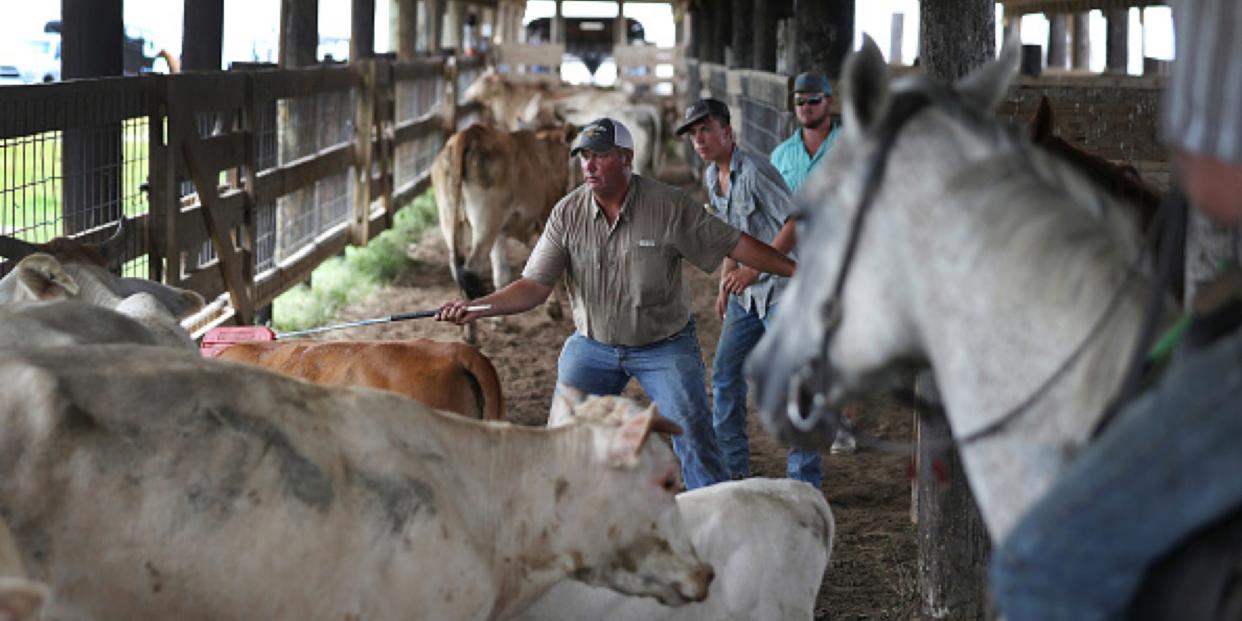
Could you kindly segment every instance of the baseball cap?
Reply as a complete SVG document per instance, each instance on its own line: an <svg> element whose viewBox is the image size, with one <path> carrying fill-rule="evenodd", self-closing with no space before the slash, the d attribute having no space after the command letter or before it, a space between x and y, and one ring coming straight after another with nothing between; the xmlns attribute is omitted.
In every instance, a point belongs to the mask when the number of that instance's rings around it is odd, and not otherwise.
<svg viewBox="0 0 1242 621"><path fill-rule="evenodd" d="M704 98L694 102L686 109L682 123L676 129L674 134L680 136L689 130L690 126L709 116L714 116L721 120L723 124L729 124L731 116L728 106L722 101L711 98Z"/></svg>
<svg viewBox="0 0 1242 621"><path fill-rule="evenodd" d="M823 76L814 72L805 72L798 75L795 80L793 92L798 93L821 92L827 95L832 95L832 89L828 80Z"/></svg>
<svg viewBox="0 0 1242 621"><path fill-rule="evenodd" d="M633 138L628 130L622 123L608 117L604 117L592 121L583 127L575 139L571 148L570 155L575 156L580 151L586 149L594 151L606 151L616 148L634 150Z"/></svg>

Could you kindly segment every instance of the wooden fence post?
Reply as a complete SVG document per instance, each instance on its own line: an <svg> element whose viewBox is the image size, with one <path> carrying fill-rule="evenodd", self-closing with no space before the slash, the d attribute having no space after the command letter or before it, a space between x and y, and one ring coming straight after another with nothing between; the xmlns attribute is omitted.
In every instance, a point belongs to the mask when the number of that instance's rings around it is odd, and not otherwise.
<svg viewBox="0 0 1242 621"><path fill-rule="evenodd" d="M375 61L368 59L357 63L356 70L359 77L355 113L354 170L355 185L354 200L350 230L350 243L356 246L365 246L369 238L370 207L372 200L372 172L373 150L372 143L376 93L375 82Z"/></svg>

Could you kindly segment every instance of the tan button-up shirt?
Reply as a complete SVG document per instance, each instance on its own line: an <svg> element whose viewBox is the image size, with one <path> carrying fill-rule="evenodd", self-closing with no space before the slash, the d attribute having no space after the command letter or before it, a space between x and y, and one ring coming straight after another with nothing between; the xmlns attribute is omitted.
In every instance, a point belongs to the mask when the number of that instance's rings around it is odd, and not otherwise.
<svg viewBox="0 0 1242 621"><path fill-rule="evenodd" d="M713 271L738 242L741 232L708 213L679 189L633 174L619 217L611 227L587 185L582 185L563 198L552 211L545 228L524 269L522 276L551 287L565 271L577 331L601 343L639 347L668 337L684 328L690 317L692 295L682 276L681 263L683 257L707 273Z"/></svg>

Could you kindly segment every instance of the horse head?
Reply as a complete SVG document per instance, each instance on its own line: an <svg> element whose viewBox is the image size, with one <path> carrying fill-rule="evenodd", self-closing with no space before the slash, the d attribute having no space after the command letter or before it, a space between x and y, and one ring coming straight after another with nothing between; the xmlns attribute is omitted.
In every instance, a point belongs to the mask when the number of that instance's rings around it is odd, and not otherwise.
<svg viewBox="0 0 1242 621"><path fill-rule="evenodd" d="M919 261L918 250L901 238L919 232L920 202L943 194L949 180L938 174L946 160L976 158L986 151L987 132L962 131L994 123L994 110L1017 71L1020 50L1014 42L1006 46L999 60L984 66L950 86L936 83L923 76L907 76L890 85L887 66L876 44L866 36L862 48L847 59L843 73L843 133L796 198L800 264L777 309L773 325L748 360L747 373L757 384L759 406L768 429L784 441L812 447L831 441L834 422L828 412L839 408L847 398L879 386L912 365L925 365L921 329L910 315L917 283L909 282L901 265ZM865 208L863 196L874 192ZM878 168L880 177L868 182ZM945 150L944 140L956 148Z"/></svg>

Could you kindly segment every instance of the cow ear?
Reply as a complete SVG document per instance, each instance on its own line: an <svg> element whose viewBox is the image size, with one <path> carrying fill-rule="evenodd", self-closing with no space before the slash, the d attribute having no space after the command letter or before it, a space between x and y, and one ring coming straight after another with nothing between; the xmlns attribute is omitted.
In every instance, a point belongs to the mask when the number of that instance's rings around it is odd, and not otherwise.
<svg viewBox="0 0 1242 621"><path fill-rule="evenodd" d="M61 263L46 253L34 253L25 258L14 268L19 289L23 292L27 299L36 300L55 300L76 296L79 292L79 287L75 280L64 269Z"/></svg>
<svg viewBox="0 0 1242 621"><path fill-rule="evenodd" d="M614 466L625 467L632 467L637 464L639 454L651 432L681 434L681 429L678 425L659 415L654 405L649 407L638 415L628 418L615 433L609 447L609 460Z"/></svg>
<svg viewBox="0 0 1242 621"><path fill-rule="evenodd" d="M574 408L585 400L586 394L575 387L563 384L557 384L555 391L553 401L546 425L549 428L564 426L573 423L576 419Z"/></svg>

